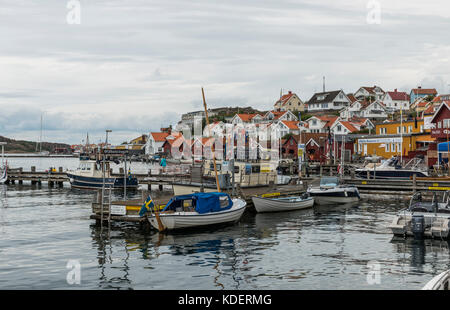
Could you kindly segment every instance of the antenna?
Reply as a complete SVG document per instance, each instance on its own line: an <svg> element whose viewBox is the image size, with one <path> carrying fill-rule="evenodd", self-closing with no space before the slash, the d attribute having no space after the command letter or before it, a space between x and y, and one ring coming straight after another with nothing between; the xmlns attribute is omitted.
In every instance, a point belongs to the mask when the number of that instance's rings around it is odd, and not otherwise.
<svg viewBox="0 0 450 310"><path fill-rule="evenodd" d="M323 92L327 91L325 89L325 76L323 76Z"/></svg>

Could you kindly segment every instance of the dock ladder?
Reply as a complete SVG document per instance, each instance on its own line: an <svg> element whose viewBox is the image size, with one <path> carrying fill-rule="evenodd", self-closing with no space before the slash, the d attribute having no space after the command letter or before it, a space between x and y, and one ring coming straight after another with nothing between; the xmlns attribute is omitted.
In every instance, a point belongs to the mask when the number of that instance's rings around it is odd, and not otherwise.
<svg viewBox="0 0 450 310"><path fill-rule="evenodd" d="M112 186L113 185L104 183L102 187L101 194L101 217L100 221L101 223L101 227L103 227L103 221L107 220L108 222L108 226L110 225L111 219L111 200ZM106 218L105 210L105 206L108 213Z"/></svg>

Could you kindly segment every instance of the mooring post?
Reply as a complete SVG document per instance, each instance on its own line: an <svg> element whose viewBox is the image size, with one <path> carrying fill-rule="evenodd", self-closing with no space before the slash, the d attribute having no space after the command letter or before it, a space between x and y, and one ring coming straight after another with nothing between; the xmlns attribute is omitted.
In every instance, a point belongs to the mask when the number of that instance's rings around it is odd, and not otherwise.
<svg viewBox="0 0 450 310"><path fill-rule="evenodd" d="M32 173L36 172L36 167L35 166L31 166L31 172L34 172Z"/></svg>
<svg viewBox="0 0 450 310"><path fill-rule="evenodd" d="M320 169L320 177L322 177L323 172L323 168L321 164Z"/></svg>
<svg viewBox="0 0 450 310"><path fill-rule="evenodd" d="M416 175L414 172L413 177L413 192L415 195L417 188Z"/></svg>

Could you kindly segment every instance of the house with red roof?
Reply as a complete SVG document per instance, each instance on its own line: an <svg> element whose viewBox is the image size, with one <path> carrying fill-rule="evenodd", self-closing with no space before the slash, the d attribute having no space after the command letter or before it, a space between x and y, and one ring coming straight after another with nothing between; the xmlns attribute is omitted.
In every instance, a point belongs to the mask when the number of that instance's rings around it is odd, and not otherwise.
<svg viewBox="0 0 450 310"><path fill-rule="evenodd" d="M148 138L144 147L145 153L147 155L152 155L163 152L163 145L170 133L170 129L168 132L151 132L148 136Z"/></svg>
<svg viewBox="0 0 450 310"><path fill-rule="evenodd" d="M289 111L268 111L263 117L263 121L267 122L286 121L297 121L299 120L297 115L292 112L288 110Z"/></svg>
<svg viewBox="0 0 450 310"><path fill-rule="evenodd" d="M410 104L414 103L418 98L434 97L438 94L435 88L425 89L420 86L419 87L411 90L410 95Z"/></svg>
<svg viewBox="0 0 450 310"><path fill-rule="evenodd" d="M345 121L340 119L333 123L333 124L330 129L331 133L335 135L345 135L358 132L361 128L358 123L354 123L350 121Z"/></svg>
<svg viewBox="0 0 450 310"><path fill-rule="evenodd" d="M372 119L385 119L388 117L388 113L384 103L379 100L377 100L373 102L366 102L362 103L361 108L361 112L359 116L362 117Z"/></svg>
<svg viewBox="0 0 450 310"><path fill-rule="evenodd" d="M286 94L282 95L278 101L274 104L274 110L279 111L290 111L295 113L299 111L303 112L304 110L305 112L305 105L303 101L294 93L292 91L288 91L288 94Z"/></svg>
<svg viewBox="0 0 450 310"><path fill-rule="evenodd" d="M263 115L257 114L258 113L250 114L245 114L239 113L241 114L237 114L232 118L231 123L235 125L239 124L248 123L254 123L261 122L263 119Z"/></svg>
<svg viewBox="0 0 450 310"><path fill-rule="evenodd" d="M410 96L405 92L399 92L396 88L394 91L390 91L386 92L382 100L388 110L395 111L397 111L401 109L405 110L409 110L410 100Z"/></svg>
<svg viewBox="0 0 450 310"><path fill-rule="evenodd" d="M364 86L359 88L357 92L354 93L354 97L358 99L359 100L364 100L368 99L372 97L376 100L380 100L384 97L385 93L381 87L374 85L376 86L370 87L368 87Z"/></svg>
<svg viewBox="0 0 450 310"><path fill-rule="evenodd" d="M307 120L306 121L308 130L307 131L307 132L312 133L327 133L328 131L328 127L332 128L330 127L340 118L337 116L330 116L324 115L326 116L313 116Z"/></svg>

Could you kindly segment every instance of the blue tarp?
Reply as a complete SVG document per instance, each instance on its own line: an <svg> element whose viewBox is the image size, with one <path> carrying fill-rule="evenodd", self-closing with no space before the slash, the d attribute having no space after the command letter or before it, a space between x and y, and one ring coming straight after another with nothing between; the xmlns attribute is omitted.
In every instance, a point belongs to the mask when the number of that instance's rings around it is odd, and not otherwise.
<svg viewBox="0 0 450 310"><path fill-rule="evenodd" d="M448 142L442 142L444 143L439 143L438 146L438 151L441 152L446 152L450 149L448 149L450 143Z"/></svg>
<svg viewBox="0 0 450 310"><path fill-rule="evenodd" d="M445 153L449 151L449 147L450 143L448 142L441 142L443 143L438 143L438 163L441 164L448 162L448 159L446 158L442 158L442 157L441 153Z"/></svg>
<svg viewBox="0 0 450 310"><path fill-rule="evenodd" d="M174 210L174 211L178 208L183 207L183 202L186 200L192 200L192 205L199 214L222 211L230 209L232 207L232 203L231 199L228 194L216 192L210 193L192 193L194 194L176 196L171 199L163 210L164 211L170 210ZM224 199L229 203L225 206L221 206L220 201L220 197L227 197L221 199Z"/></svg>

